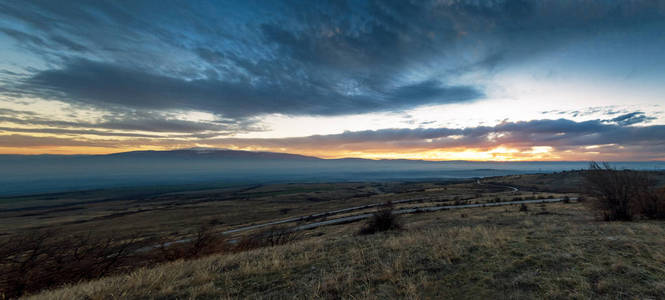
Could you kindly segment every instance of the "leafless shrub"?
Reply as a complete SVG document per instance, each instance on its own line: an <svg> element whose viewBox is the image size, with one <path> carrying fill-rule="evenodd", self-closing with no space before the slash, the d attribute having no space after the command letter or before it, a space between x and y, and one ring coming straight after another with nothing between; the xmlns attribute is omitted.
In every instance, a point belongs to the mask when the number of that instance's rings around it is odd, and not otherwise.
<svg viewBox="0 0 665 300"><path fill-rule="evenodd" d="M654 188L654 182L649 178L647 173L633 170L617 170L613 168L607 163L599 164L595 162L591 162L588 170L583 173L587 183L586 190L594 199L590 202L593 208L597 210L605 221L614 221L619 220L630 221L637 215L641 213L641 211L651 213L651 208L654 203L650 198Z"/></svg>
<svg viewBox="0 0 665 300"><path fill-rule="evenodd" d="M644 217L652 219L665 219L665 188L657 189L651 189L644 191L642 195L636 199L635 207Z"/></svg>
<svg viewBox="0 0 665 300"><path fill-rule="evenodd" d="M394 209L392 202L388 202L385 204L375 212L365 225L359 232L361 234L373 234L377 232L392 230L398 230L402 228L399 218L393 211Z"/></svg>
<svg viewBox="0 0 665 300"><path fill-rule="evenodd" d="M66 283L71 283L86 279L98 278L110 274L126 263L132 250L132 241L121 241L114 238L98 238L90 234L82 236L62 236L52 231L36 231L25 235L14 237L0 244L0 298L16 298L26 293L57 286Z"/></svg>

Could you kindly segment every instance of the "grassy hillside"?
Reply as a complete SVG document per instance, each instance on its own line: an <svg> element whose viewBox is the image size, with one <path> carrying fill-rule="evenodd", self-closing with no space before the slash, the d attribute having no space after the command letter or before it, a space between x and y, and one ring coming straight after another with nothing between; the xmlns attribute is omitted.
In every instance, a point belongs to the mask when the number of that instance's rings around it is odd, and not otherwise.
<svg viewBox="0 0 665 300"><path fill-rule="evenodd" d="M493 182L515 186L519 187L523 191L544 191L564 193L576 193L585 190L585 184L581 171L561 171L563 172L548 173L513 175L488 178L484 179L489 182ZM661 171L652 171L648 173L651 179L655 181L657 186L661 186L665 185L665 172Z"/></svg>
<svg viewBox="0 0 665 300"><path fill-rule="evenodd" d="M264 248L238 253L216 255L192 261L178 261L151 268L141 269L128 274L70 286L32 296L33 299L105 299L146 298L175 299L190 298L201 299L224 298L359 298L378 299L390 297L415 298L642 298L665 298L665 223L653 221L623 222L610 223L597 221L582 203L531 204L526 212L520 212L517 206L469 209L402 216L405 230L366 236L357 235L360 223L323 227L310 231L299 241L286 245Z"/></svg>

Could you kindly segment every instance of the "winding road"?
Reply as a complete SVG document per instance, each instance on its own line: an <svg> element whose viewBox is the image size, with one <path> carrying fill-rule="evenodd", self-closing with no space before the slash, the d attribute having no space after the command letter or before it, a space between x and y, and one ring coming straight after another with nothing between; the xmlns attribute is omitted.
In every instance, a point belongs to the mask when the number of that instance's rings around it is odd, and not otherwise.
<svg viewBox="0 0 665 300"><path fill-rule="evenodd" d="M468 204L416 207L393 210L393 214L403 214L427 212L456 209L499 206L536 203L551 203L564 201L565 198L555 198L551 199L539 199L498 202L478 204ZM346 208L304 216L296 217L258 224L241 227L224 231L220 234L230 234L271 226L304 221L333 216L338 214L378 207L384 205L384 203L377 203ZM308 230L323 226L347 223L369 218L374 215L372 213L365 213L361 214L319 221L293 227L289 230L295 231ZM142 252L161 247L169 246L175 244L190 242L192 238L186 238L157 245L142 248L136 251ZM415 198L392 201L391 204L401 204L427 200L434 201L441 200L441 198L421 197ZM476 183L480 185L490 185L507 188L513 192L519 191L518 187L488 183L484 183L477 181ZM577 200L577 198L569 198L569 200Z"/></svg>
<svg viewBox="0 0 665 300"><path fill-rule="evenodd" d="M385 202L365 205L346 208L304 216L296 217L259 224L241 227L222 232L222 234L228 234L240 232L270 226L302 221L307 221L324 217L327 217L343 213L377 207L384 206ZM298 228L309 229L324 225L335 224L359 220L361 216L367 217L372 215L371 213L359 215L311 223L306 225L295 227ZM431 207L396 210L395 213L399 214L416 212L419 209L422 211L437 211L435 210L474 207L483 207L479 204L470 204L466 205L441 206ZM391 204L401 204L428 200L434 202L441 199L442 197L437 198L427 197L414 198L392 201ZM520 191L517 187L487 183L482 183L479 179L476 183L480 185L490 185L509 189L514 192ZM328 222L346 219L346 220L334 223ZM316 226L310 226L310 225L320 224Z"/></svg>
<svg viewBox="0 0 665 300"><path fill-rule="evenodd" d="M460 209L465 208L489 207L520 204L539 203L545 203L560 202L564 200L564 198L555 198L551 199L542 199L524 200L500 202L491 203L475 204L452 205L442 206L418 207L405 209L401 209L393 211L394 214L403 214L425 212L430 212L442 210ZM305 230L327 225L346 223L368 218L374 214L372 213L363 214L339 218L312 223L295 227L294 230ZM569 200L577 200L577 198L569 198Z"/></svg>

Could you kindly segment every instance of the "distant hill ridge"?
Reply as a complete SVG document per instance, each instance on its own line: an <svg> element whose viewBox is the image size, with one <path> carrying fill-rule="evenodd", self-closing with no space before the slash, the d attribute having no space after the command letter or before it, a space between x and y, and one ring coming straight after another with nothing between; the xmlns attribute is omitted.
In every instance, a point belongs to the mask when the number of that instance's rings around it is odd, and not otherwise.
<svg viewBox="0 0 665 300"><path fill-rule="evenodd" d="M40 161L45 159L78 158L85 160L100 158L130 158L147 159L151 158L158 159L189 159L247 159L270 160L290 160L308 162L334 162L359 163L386 162L402 164L456 164L491 165L491 168L475 168L479 171L493 170L498 166L502 167L512 165L526 165L537 164L543 166L567 164L578 165L582 168L587 167L588 162L584 161L483 161L461 160L436 160L414 159L372 159L353 157L336 158L330 159L304 155L278 152L240 150L206 147L194 147L171 150L143 150L102 154L30 154L26 155L20 154L0 154L0 159L4 161L21 160L29 160ZM665 170L665 161L625 161L616 161L611 163L621 169L623 164L652 164L653 166L642 166L637 169Z"/></svg>
<svg viewBox="0 0 665 300"><path fill-rule="evenodd" d="M9 154L0 154L0 158L9 158L13 157L17 158L28 157L40 158L59 157L104 158L104 157L113 158L183 158L218 159L263 159L311 161L328 161L332 162L336 161L351 162L373 162L382 161L400 163L443 163L470 162L472 161L458 160L434 161L418 159L373 159L350 157L328 159L311 156L296 154L276 152L262 151L236 150L220 148L200 147L189 148L170 150L142 150L104 154L95 154L91 155L81 154L74 154L70 155L62 154L45 154L31 155Z"/></svg>
<svg viewBox="0 0 665 300"><path fill-rule="evenodd" d="M155 150L137 151L125 152L103 155L101 156L117 157L140 158L147 158L151 157L158 158L212 158L256 159L305 160L321 160L320 158L309 156L294 154L273 152L255 151L235 150L216 148L187 148L189 149L167 150Z"/></svg>
<svg viewBox="0 0 665 300"><path fill-rule="evenodd" d="M276 160L292 160L313 162L317 161L324 162L345 162L349 163L356 162L385 162L410 164L414 163L437 164L455 164L459 163L480 165L485 164L496 166L540 164L544 166L562 164L574 164L586 167L589 162L583 161L483 161L461 160L436 160L414 159L372 159L353 157L336 158L330 159L304 155L279 152L238 150L208 147L195 147L171 150L142 150L104 154L31 154L27 155L19 154L0 154L0 158L4 161L17 159L21 160L28 159L32 160L67 158L79 158L83 159L106 158L152 158L157 159L161 158L170 159L182 158L211 159L243 159ZM639 169L664 170L665 161L643 161L627 162L616 161L611 163L623 168L621 164L628 163L653 164L653 167L645 168L643 167ZM492 170L495 168L478 168L476 170Z"/></svg>
<svg viewBox="0 0 665 300"><path fill-rule="evenodd" d="M188 149L154 151L137 151L99 155L0 155L0 196L33 194L104 188L188 184L208 182L218 182L226 185L273 182L330 182L353 181L388 181L452 179L483 177L532 173L544 173L586 168L589 164L585 162L483 162L461 161L436 161L391 159L377 160L357 158L325 159L295 154L210 148L192 148ZM628 162L613 164L620 169L625 168L649 170L665 170L665 162Z"/></svg>

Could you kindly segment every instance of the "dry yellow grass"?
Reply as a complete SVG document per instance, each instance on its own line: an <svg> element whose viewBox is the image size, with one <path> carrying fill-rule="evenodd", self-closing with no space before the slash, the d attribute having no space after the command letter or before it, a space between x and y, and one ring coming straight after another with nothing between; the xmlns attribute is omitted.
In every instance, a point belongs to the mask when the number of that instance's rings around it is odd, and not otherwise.
<svg viewBox="0 0 665 300"><path fill-rule="evenodd" d="M128 274L69 286L35 295L31 299L161 299L272 298L356 298L369 299L402 298L413 299L434 298L646 298L657 299L665 296L665 224L656 222L608 223L596 221L581 204L565 204L531 205L528 213L518 212L517 206L473 209L409 215L403 219L407 230L368 236L356 236L360 223L318 229L306 239L292 244L233 254L219 255L191 261L179 261L148 269L141 269Z"/></svg>

